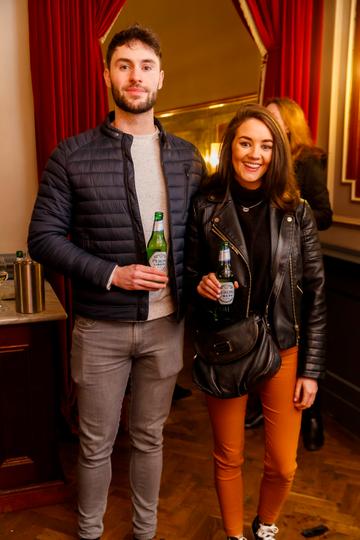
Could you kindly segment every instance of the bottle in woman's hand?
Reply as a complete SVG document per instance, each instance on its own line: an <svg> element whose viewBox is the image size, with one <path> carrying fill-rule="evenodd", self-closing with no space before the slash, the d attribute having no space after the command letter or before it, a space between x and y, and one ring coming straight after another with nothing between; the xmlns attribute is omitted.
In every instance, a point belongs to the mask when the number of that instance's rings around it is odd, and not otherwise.
<svg viewBox="0 0 360 540"><path fill-rule="evenodd" d="M230 313L230 307L234 301L235 291L235 287L234 283L235 279L231 266L231 256L228 242L222 242L219 253L218 267L216 275L221 285L220 297L218 301L218 316L219 320L228 318Z"/></svg>

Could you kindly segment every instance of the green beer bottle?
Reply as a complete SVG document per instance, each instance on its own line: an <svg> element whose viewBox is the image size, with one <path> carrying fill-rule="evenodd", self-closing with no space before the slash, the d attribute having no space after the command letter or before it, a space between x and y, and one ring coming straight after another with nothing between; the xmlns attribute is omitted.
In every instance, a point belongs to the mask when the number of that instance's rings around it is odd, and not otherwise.
<svg viewBox="0 0 360 540"><path fill-rule="evenodd" d="M154 220L152 233L147 246L147 256L150 266L154 267L165 272L167 271L167 243L165 239L164 232L163 212L157 211L154 216Z"/></svg>
<svg viewBox="0 0 360 540"><path fill-rule="evenodd" d="M230 250L228 242L223 242L220 247L218 268L216 274L216 276L221 285L221 290L220 297L218 301L219 305L218 313L219 319L228 317L230 312L230 307L233 302L235 293L234 280L234 275L231 266L231 259Z"/></svg>

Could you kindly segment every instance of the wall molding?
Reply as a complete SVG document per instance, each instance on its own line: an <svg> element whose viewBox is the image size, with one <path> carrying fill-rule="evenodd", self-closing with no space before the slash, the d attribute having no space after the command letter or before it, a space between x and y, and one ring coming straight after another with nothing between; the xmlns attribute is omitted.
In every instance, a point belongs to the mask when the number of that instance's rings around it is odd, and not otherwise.
<svg viewBox="0 0 360 540"><path fill-rule="evenodd" d="M353 216L349 206L349 215L343 215L344 210L337 211L335 194L344 189L349 191L349 205L355 202L358 211L357 203L360 199L354 199L355 191L355 180L346 179L346 166L350 102L351 98L352 58L352 49L354 40L356 5L356 0L335 0L335 8L333 40L334 44L332 58L332 66L329 121L328 158L328 185L331 205L334 211L333 222L355 227L360 227L360 218Z"/></svg>
<svg viewBox="0 0 360 540"><path fill-rule="evenodd" d="M350 225L358 227L360 226L360 218L354 218L346 216L338 215L339 214L334 214L333 217L333 222L336 223Z"/></svg>
<svg viewBox="0 0 360 540"><path fill-rule="evenodd" d="M352 202L360 202L360 197L356 197L356 188L357 180L354 178L347 178L348 150L349 143L350 121L353 78L354 60L355 35L356 27L356 16L360 17L360 14L356 14L357 8L357 0L351 0L351 7L349 25L349 36L347 58L346 83L345 92L345 105L344 128L342 164L341 184L350 184L350 196ZM360 218L357 223L360 224Z"/></svg>

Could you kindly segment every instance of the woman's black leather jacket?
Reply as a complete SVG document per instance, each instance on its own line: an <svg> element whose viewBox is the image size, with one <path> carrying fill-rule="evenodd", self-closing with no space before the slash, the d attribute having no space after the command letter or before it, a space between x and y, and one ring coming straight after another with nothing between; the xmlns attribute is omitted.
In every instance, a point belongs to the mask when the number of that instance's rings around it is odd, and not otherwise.
<svg viewBox="0 0 360 540"><path fill-rule="evenodd" d="M276 275L281 257L286 259L286 268L280 290L269 306L268 317L274 339L282 350L299 344L299 375L317 379L324 375L325 351L326 311L324 285L324 273L321 250L314 218L308 204L302 199L296 210L288 213L271 206L270 209L271 265L269 270L272 280ZM237 320L246 317L249 312L251 292L257 285L253 282L244 238L231 195L223 203L223 197L211 192L200 194L195 198L190 219L187 244L186 270L188 290L195 308L195 316L197 320L206 319L208 313L213 309L214 303L204 299L196 292L196 288L203 275L216 271L221 241L229 241L232 255L232 267L240 288L236 291L233 309Z"/></svg>

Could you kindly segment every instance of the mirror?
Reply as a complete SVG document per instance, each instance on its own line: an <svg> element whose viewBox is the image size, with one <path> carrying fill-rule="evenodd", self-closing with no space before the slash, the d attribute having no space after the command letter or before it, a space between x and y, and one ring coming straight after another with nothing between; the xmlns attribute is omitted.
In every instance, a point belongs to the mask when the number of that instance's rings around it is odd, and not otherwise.
<svg viewBox="0 0 360 540"><path fill-rule="evenodd" d="M156 115L160 120L165 129L170 132L193 143L198 148L206 162L209 172L213 172L218 162L218 153L223 134L228 123L233 117L241 103L258 101L256 93L241 96L235 99L227 100L190 107L181 108L168 111L161 112Z"/></svg>

